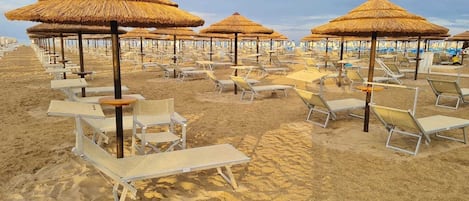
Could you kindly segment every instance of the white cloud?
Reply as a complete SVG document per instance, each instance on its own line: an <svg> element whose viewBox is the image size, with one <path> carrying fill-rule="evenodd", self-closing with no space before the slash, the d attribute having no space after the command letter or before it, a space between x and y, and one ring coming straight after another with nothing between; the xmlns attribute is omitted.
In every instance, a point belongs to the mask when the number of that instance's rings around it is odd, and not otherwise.
<svg viewBox="0 0 469 201"><path fill-rule="evenodd" d="M312 21L329 21L338 17L338 15L319 15L317 16L304 16L297 18L301 20Z"/></svg>

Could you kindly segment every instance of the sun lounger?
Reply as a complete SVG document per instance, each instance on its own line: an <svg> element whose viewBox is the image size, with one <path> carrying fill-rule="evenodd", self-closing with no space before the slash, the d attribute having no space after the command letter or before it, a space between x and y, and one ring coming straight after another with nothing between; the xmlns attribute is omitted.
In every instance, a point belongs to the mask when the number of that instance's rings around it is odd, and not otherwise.
<svg viewBox="0 0 469 201"><path fill-rule="evenodd" d="M206 72L209 79L215 83L215 89L219 89L218 90L219 93L223 92L223 90L227 87L235 85L233 80L221 80L216 78L218 77L215 76L213 71L208 71ZM251 84L253 85L257 83L259 83L259 81L254 79L247 79L246 81Z"/></svg>
<svg viewBox="0 0 469 201"><path fill-rule="evenodd" d="M395 72L388 67L380 58L377 58L375 59L378 64L385 73L385 76L391 79L388 81L392 81L397 83L401 85L402 83L403 82L399 79L405 76L405 74L399 72Z"/></svg>
<svg viewBox="0 0 469 201"><path fill-rule="evenodd" d="M350 116L358 117L359 118L363 118L362 116L351 113L352 111L357 110L363 110L365 107L365 101L353 98L350 98L326 101L320 94L296 88L294 89L300 97L308 108L309 109L308 114L306 120L322 127L326 128L330 118L334 120L337 119L337 112L348 111ZM313 116L313 112L321 113L326 115L324 122L319 122L311 120L312 116Z"/></svg>
<svg viewBox="0 0 469 201"><path fill-rule="evenodd" d="M435 104L436 106L454 109L456 109L459 107L459 103L461 102L465 103L466 102L465 97L469 96L469 88L461 88L458 83L457 81L441 80L427 78L427 80L434 93L437 97ZM456 99L456 103L454 107L441 104L440 100L444 98Z"/></svg>
<svg viewBox="0 0 469 201"><path fill-rule="evenodd" d="M242 91L242 93L240 99L243 100L246 93L250 93L251 95L250 101L253 101L254 97L263 91L269 91L273 92L278 91L283 91L284 95L287 96L287 89L290 89L294 87L287 85L269 85L253 86L249 83L247 81L244 77L232 76L231 77L231 78L234 82Z"/></svg>
<svg viewBox="0 0 469 201"><path fill-rule="evenodd" d="M238 186L231 170L231 166L249 162L250 158L229 144L224 144L201 147L175 151L155 154L133 156L122 158L116 158L96 144L90 139L83 135L83 130L80 123L82 117L95 118L105 118L100 105L74 102L60 101L51 101L47 115L56 116L64 116L75 117L76 121L76 145L73 151L109 177L115 181L113 189L114 200L119 200L124 201L128 193L135 200L137 189L134 185L135 181L150 179L185 173L210 169L217 169L217 171L235 190ZM122 186L121 194L118 189ZM224 166L225 171L221 170Z"/></svg>
<svg viewBox="0 0 469 201"><path fill-rule="evenodd" d="M98 144L101 144L104 140L104 143L108 143L109 138L107 135L107 133L116 131L116 118L114 117L107 117L102 119L90 118L82 118L83 121L89 126L93 129L93 136L92 140ZM133 116L123 116L123 130L131 130L133 126L132 127L133 120Z"/></svg>
<svg viewBox="0 0 469 201"><path fill-rule="evenodd" d="M87 94L91 94L106 93L110 93L114 92L114 86L106 86L104 87L85 87L85 90ZM82 88L74 88L73 87L72 92L76 94L80 94L82 92L81 89ZM126 86L122 86L121 89L122 92L125 92L129 90L130 89Z"/></svg>
<svg viewBox="0 0 469 201"><path fill-rule="evenodd" d="M469 120L460 118L440 115L436 115L420 118L415 118L413 114L409 110L405 110L382 106L376 105L370 105L373 111L385 127L388 132L388 137L386 143L386 147L414 155L416 155L419 149L420 143L424 136L426 143L431 143L430 135L434 134L438 137L460 142L466 143L467 139L465 127L469 126ZM417 138L415 149L411 150L405 149L391 144L392 137L394 133L400 134ZM463 133L463 139L458 139L451 137L442 135L440 132L451 130L455 129L462 129Z"/></svg>
<svg viewBox="0 0 469 201"><path fill-rule="evenodd" d="M347 69L346 72L346 76L347 78L350 82L350 90L352 90L354 86L355 86L358 84L363 84L366 80L362 77L358 71L359 70ZM374 76L372 82L376 82L380 83L390 81L388 80L392 80L393 79L388 77Z"/></svg>
<svg viewBox="0 0 469 201"><path fill-rule="evenodd" d="M201 147L175 151L155 154L133 156L119 159L115 158L89 139L84 138L84 148L80 156L115 181L113 192L115 200L124 200L128 192L132 198L136 199L137 188L135 187L133 182L148 179L157 178L184 173L212 169L217 169L217 171L235 190L238 186L230 166L246 163L250 161L248 157L229 144L224 144ZM123 187L119 197L119 186ZM225 167L225 172L221 169Z"/></svg>

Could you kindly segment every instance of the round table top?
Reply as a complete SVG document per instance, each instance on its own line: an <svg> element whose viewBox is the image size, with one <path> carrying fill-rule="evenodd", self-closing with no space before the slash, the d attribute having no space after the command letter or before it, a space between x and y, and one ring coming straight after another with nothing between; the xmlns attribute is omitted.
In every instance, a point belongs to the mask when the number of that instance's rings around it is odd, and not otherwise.
<svg viewBox="0 0 469 201"><path fill-rule="evenodd" d="M384 87L380 86L373 86L375 87L369 86L371 87L365 86L356 86L356 89L358 89L364 92L375 91L379 91L384 90Z"/></svg>
<svg viewBox="0 0 469 201"><path fill-rule="evenodd" d="M115 106L119 106L128 105L137 101L137 98L129 96L122 96L122 98L120 99L115 99L114 97L110 96L108 97L104 97L99 99L99 103L102 104L110 105Z"/></svg>

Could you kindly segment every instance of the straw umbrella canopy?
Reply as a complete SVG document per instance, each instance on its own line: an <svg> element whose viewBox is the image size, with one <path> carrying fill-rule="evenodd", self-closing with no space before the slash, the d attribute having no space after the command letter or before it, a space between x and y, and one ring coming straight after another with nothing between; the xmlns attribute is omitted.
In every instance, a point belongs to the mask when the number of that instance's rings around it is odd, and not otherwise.
<svg viewBox="0 0 469 201"><path fill-rule="evenodd" d="M143 38L148 39L158 38L158 36L154 34L150 33L150 32L148 29L144 28L134 28L121 36L121 38L135 38L140 40L140 56L142 67L143 69L143 61L144 57L143 48Z"/></svg>
<svg viewBox="0 0 469 201"><path fill-rule="evenodd" d="M112 34L113 60L115 99L122 99L121 88L119 38L117 32L118 26L137 27L174 27L179 26L190 27L203 25L204 21L200 18L178 8L178 4L168 0L67 0L44 0L4 13L8 20L18 20L35 21L51 23L72 24L93 25L110 26ZM123 135L122 112L122 106L116 106L116 124L117 148L117 157L123 157Z"/></svg>
<svg viewBox="0 0 469 201"><path fill-rule="evenodd" d="M177 59L176 42L176 36L195 36L198 34L191 29L186 27L174 27L172 28L160 28L150 32L154 34L167 35L172 35L173 37L173 61L175 65L177 63ZM176 71L174 68L174 78L176 78Z"/></svg>
<svg viewBox="0 0 469 201"><path fill-rule="evenodd" d="M61 44L61 51L62 61L65 68L65 58L64 47L63 34L70 34L75 33L78 35L79 53L79 62L81 75L81 78L84 78L84 71L85 73L84 64L83 51L82 38L82 34L110 34L110 27L100 26L81 25L67 24L43 23L41 23L28 28L27 29L27 33L54 33L58 36L60 36ZM126 33L126 31L122 29L119 29L118 32L120 34ZM82 95L84 98L86 91L85 93L85 88L82 88Z"/></svg>
<svg viewBox="0 0 469 201"><path fill-rule="evenodd" d="M231 36L227 34L213 33L200 33L200 31L197 35L198 38L209 38L210 40L209 60L212 61L213 49L213 38L224 39L229 39L230 37Z"/></svg>
<svg viewBox="0 0 469 201"><path fill-rule="evenodd" d="M373 81L374 62L376 47L376 39L379 35L380 37L391 36L421 36L446 34L449 30L444 27L428 22L425 18L408 12L403 8L392 3L387 0L369 0L353 9L345 15L332 20L327 24L316 27L312 29L312 33L332 34L342 36L367 36L372 38L368 79L369 83ZM369 114L369 104L371 97L371 92L367 91L365 111L364 131L368 132ZM415 78L417 80L418 63L417 59Z"/></svg>
<svg viewBox="0 0 469 201"><path fill-rule="evenodd" d="M265 27L260 24L256 23L249 19L241 15L237 11L230 16L218 22L213 24L199 32L204 33L217 33L230 34L234 34L234 50L235 48L234 57L234 65L236 66L238 65L237 56L238 58L237 51L238 34L242 33L246 34L253 33L260 33L269 34L273 33L273 30ZM234 85L235 88L233 93L237 94L237 87L238 86ZM235 71L235 76L237 76L237 68Z"/></svg>

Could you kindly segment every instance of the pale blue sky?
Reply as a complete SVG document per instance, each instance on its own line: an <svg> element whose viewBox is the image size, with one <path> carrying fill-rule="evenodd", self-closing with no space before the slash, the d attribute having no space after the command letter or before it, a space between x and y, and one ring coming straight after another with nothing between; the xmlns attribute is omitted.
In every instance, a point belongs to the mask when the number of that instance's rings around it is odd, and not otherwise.
<svg viewBox="0 0 469 201"><path fill-rule="evenodd" d="M290 1L280 0L173 0L178 4L181 9L188 11L204 19L205 23L204 27L219 21L236 12L256 22L280 32L293 40L297 41L302 37L309 34L311 28L325 23L334 18L345 14L350 10L366 1L364 0L294 0ZM447 1L437 0L392 0L390 1L404 8L408 11L426 18L430 22L446 27L450 30L450 34L455 34L460 33L469 29L469 0L451 0ZM25 29L37 23L32 22L16 21L9 21L1 14L0 21L0 36L8 36L17 38L23 42L28 41ZM1 0L0 10L3 14L6 11L21 7L35 2L38 0ZM194 28L197 30L201 28Z"/></svg>

